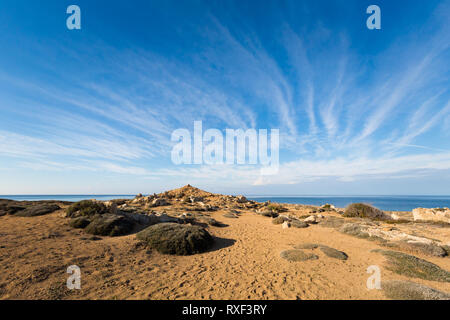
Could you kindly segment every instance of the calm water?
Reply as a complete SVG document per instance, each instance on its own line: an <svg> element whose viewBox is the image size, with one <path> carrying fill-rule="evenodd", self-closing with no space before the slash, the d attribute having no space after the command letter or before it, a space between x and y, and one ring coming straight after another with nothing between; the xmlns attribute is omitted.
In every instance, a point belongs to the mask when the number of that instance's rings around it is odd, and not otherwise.
<svg viewBox="0 0 450 320"><path fill-rule="evenodd" d="M0 195L0 199L8 199L20 201L27 201L50 200L55 200L76 202L78 201L85 200L94 199L106 201L106 200L119 199L133 199L136 195Z"/></svg>
<svg viewBox="0 0 450 320"><path fill-rule="evenodd" d="M298 197L259 197L255 196L248 199L259 201L265 201L269 200L274 202L300 204L315 205L322 205L328 203L335 205L337 207L343 208L352 203L362 202L370 204L382 210L395 211L410 211L415 208L422 207L426 208L445 207L450 207L450 196L320 196Z"/></svg>
<svg viewBox="0 0 450 320"><path fill-rule="evenodd" d="M321 205L329 203L342 208L351 203L361 202L370 204L383 210L398 211L410 211L415 208L420 207L428 208L441 207L450 207L450 196L315 196L301 197L291 196L287 197L277 196L248 196L249 199L263 202L269 200L273 202L314 205ZM132 199L136 195L4 195L0 195L0 198L12 199L22 201L53 200L70 201L74 202L89 199L105 200L118 199Z"/></svg>

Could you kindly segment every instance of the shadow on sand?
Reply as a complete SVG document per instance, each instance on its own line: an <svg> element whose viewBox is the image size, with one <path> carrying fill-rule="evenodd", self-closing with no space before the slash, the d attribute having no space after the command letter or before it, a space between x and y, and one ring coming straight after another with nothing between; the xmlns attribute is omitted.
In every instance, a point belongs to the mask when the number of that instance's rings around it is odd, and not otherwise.
<svg viewBox="0 0 450 320"><path fill-rule="evenodd" d="M232 239L222 238L213 236L214 240L214 242L212 246L205 252L210 252L220 250L225 248L230 247L235 244L236 240Z"/></svg>

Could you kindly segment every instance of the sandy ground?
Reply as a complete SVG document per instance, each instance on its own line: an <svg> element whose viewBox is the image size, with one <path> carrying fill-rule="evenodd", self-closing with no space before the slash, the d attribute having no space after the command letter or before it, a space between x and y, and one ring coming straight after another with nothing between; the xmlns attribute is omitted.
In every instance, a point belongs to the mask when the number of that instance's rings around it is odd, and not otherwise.
<svg viewBox="0 0 450 320"><path fill-rule="evenodd" d="M380 247L374 242L342 234L333 229L314 225L304 229L291 228L285 229L271 223L271 219L246 210L238 219L225 218L222 211L211 213L212 217L228 225L224 227L208 227L209 232L216 238L214 247L208 252L191 256L174 256L162 255L141 245L133 235L95 240L81 230L69 228L67 219L61 218L62 209L50 215L26 218L14 216L0 216L0 299L385 299L382 290L368 290L365 283L370 275L365 272L370 265L379 265L382 271L382 280L410 280L450 293L450 284L409 278L392 273L384 268L385 259L381 254L369 252ZM350 257L345 262L325 256L318 248L313 251L320 259L301 262L289 262L280 258L280 252L297 244L310 242L323 244L345 252ZM66 270L71 264L81 267L81 290L69 291L66 287L67 274ZM425 257L415 254L450 271L450 258L439 258Z"/></svg>

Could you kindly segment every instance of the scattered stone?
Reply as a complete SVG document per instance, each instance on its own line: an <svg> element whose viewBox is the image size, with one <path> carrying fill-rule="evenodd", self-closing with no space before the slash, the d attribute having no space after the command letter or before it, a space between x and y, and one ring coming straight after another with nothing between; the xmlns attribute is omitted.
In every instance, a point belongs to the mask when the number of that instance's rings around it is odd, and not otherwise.
<svg viewBox="0 0 450 320"><path fill-rule="evenodd" d="M309 226L308 223L307 223L303 221L297 220L292 220L291 222L291 226L297 228L307 228Z"/></svg>
<svg viewBox="0 0 450 320"><path fill-rule="evenodd" d="M295 262L318 259L318 256L313 254L308 254L300 250L296 249L291 249L293 250L286 250L282 252L281 251L280 257L291 262Z"/></svg>
<svg viewBox="0 0 450 320"><path fill-rule="evenodd" d="M247 198L245 196L241 195L240 195L236 197L236 202L239 203L244 203L248 202Z"/></svg>
<svg viewBox="0 0 450 320"><path fill-rule="evenodd" d="M389 242L399 242L399 241L411 243L415 243L417 247L420 247L419 243L424 244L433 245L434 241L430 239L409 234L399 231L395 228L391 227L387 229L379 226L373 223L345 223L339 230L340 232L358 237L360 238L372 240L378 240L384 243ZM391 244L395 246L395 243Z"/></svg>
<svg viewBox="0 0 450 320"><path fill-rule="evenodd" d="M282 224L282 228L285 229L290 228L291 225L290 224L288 221L284 221Z"/></svg>
<svg viewBox="0 0 450 320"><path fill-rule="evenodd" d="M450 209L448 208L435 208L431 209L421 208L417 208L412 211L414 221L429 221L450 223Z"/></svg>
<svg viewBox="0 0 450 320"><path fill-rule="evenodd" d="M201 202L205 199L203 197L199 197L191 196L190 195L189 200L192 203Z"/></svg>
<svg viewBox="0 0 450 320"><path fill-rule="evenodd" d="M157 198L153 200L151 204L152 207L155 207L168 205L168 202L164 199L161 198Z"/></svg>
<svg viewBox="0 0 450 320"><path fill-rule="evenodd" d="M372 252L377 252L383 254L387 259L389 265L388 270L392 271L398 274L403 275L414 278L419 278L425 280L437 281L444 282L450 282L450 272L447 271L432 263L422 259L400 252L376 249Z"/></svg>
<svg viewBox="0 0 450 320"><path fill-rule="evenodd" d="M304 222L311 224L316 224L317 222L317 217L313 215L310 216L305 219L304 218Z"/></svg>
<svg viewBox="0 0 450 320"><path fill-rule="evenodd" d="M286 220L287 222L287 219L281 216L279 216L277 217L272 219L272 223L277 225L279 224L283 224Z"/></svg>
<svg viewBox="0 0 450 320"><path fill-rule="evenodd" d="M213 238L205 229L198 226L184 225L173 223L161 223L147 228L137 234L137 239L144 241L152 248L163 254L188 255L199 253L206 251L213 243Z"/></svg>
<svg viewBox="0 0 450 320"><path fill-rule="evenodd" d="M391 281L382 281L382 288L386 296L391 299L398 300L450 300L450 295L446 293L437 290L414 282L406 281L393 280Z"/></svg>
<svg viewBox="0 0 450 320"><path fill-rule="evenodd" d="M321 206L320 208L327 210L334 210L336 209L334 205L330 204L327 203L327 204Z"/></svg>
<svg viewBox="0 0 450 320"><path fill-rule="evenodd" d="M91 223L84 229L87 233L95 235L108 236L118 236L127 234L131 232L135 224L124 216L109 214L104 214L102 215L98 215L93 218Z"/></svg>
<svg viewBox="0 0 450 320"><path fill-rule="evenodd" d="M259 212L258 213L263 216L267 217L271 217L273 218L278 217L278 213L265 209L267 210L263 210Z"/></svg>
<svg viewBox="0 0 450 320"><path fill-rule="evenodd" d="M345 223L345 219L337 217L331 216L329 216L319 222L319 225L323 227L334 228L338 228L342 227Z"/></svg>

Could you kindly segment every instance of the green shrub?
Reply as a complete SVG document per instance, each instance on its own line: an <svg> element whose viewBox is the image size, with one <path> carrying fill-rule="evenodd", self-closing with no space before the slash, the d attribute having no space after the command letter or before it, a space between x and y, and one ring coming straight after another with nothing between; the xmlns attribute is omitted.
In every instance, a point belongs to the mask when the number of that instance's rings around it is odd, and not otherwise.
<svg viewBox="0 0 450 320"><path fill-rule="evenodd" d="M353 203L348 206L345 211L344 214L345 217L358 217L362 218L379 219L384 219L386 216L383 211L380 210L370 205L361 203Z"/></svg>
<svg viewBox="0 0 450 320"><path fill-rule="evenodd" d="M283 205L277 204L272 203L268 205L267 208L269 210L276 213L279 213L287 211L287 209L282 206Z"/></svg>
<svg viewBox="0 0 450 320"><path fill-rule="evenodd" d="M91 222L88 218L81 216L83 217L80 217L74 218L69 221L69 226L73 227L74 228L78 228L83 229L88 226Z"/></svg>
<svg viewBox="0 0 450 320"><path fill-rule="evenodd" d="M145 241L150 247L155 249L159 252L164 254L183 255L190 255L206 251L214 242L213 238L205 229L198 226L184 225L173 223L161 223L149 227L138 233L136 236L138 240Z"/></svg>
<svg viewBox="0 0 450 320"><path fill-rule="evenodd" d="M274 218L278 217L278 213L275 212L271 210L264 210L260 212L259 213L259 214L266 217L270 217Z"/></svg>
<svg viewBox="0 0 450 320"><path fill-rule="evenodd" d="M82 216L92 216L94 215L107 213L108 211L107 207L102 203L100 202L96 202L89 200L82 200L84 201L77 202L73 204L69 207L67 209L67 216L69 217Z"/></svg>
<svg viewBox="0 0 450 320"><path fill-rule="evenodd" d="M30 206L23 210L19 211L14 215L18 216L27 217L39 216L51 213L61 208L58 205L54 204L39 204L39 203Z"/></svg>
<svg viewBox="0 0 450 320"><path fill-rule="evenodd" d="M90 224L86 226L85 231L90 234L96 235L107 236L117 236L124 235L129 233L133 230L134 226L134 222L130 220L123 216L111 214L104 214L95 216Z"/></svg>

